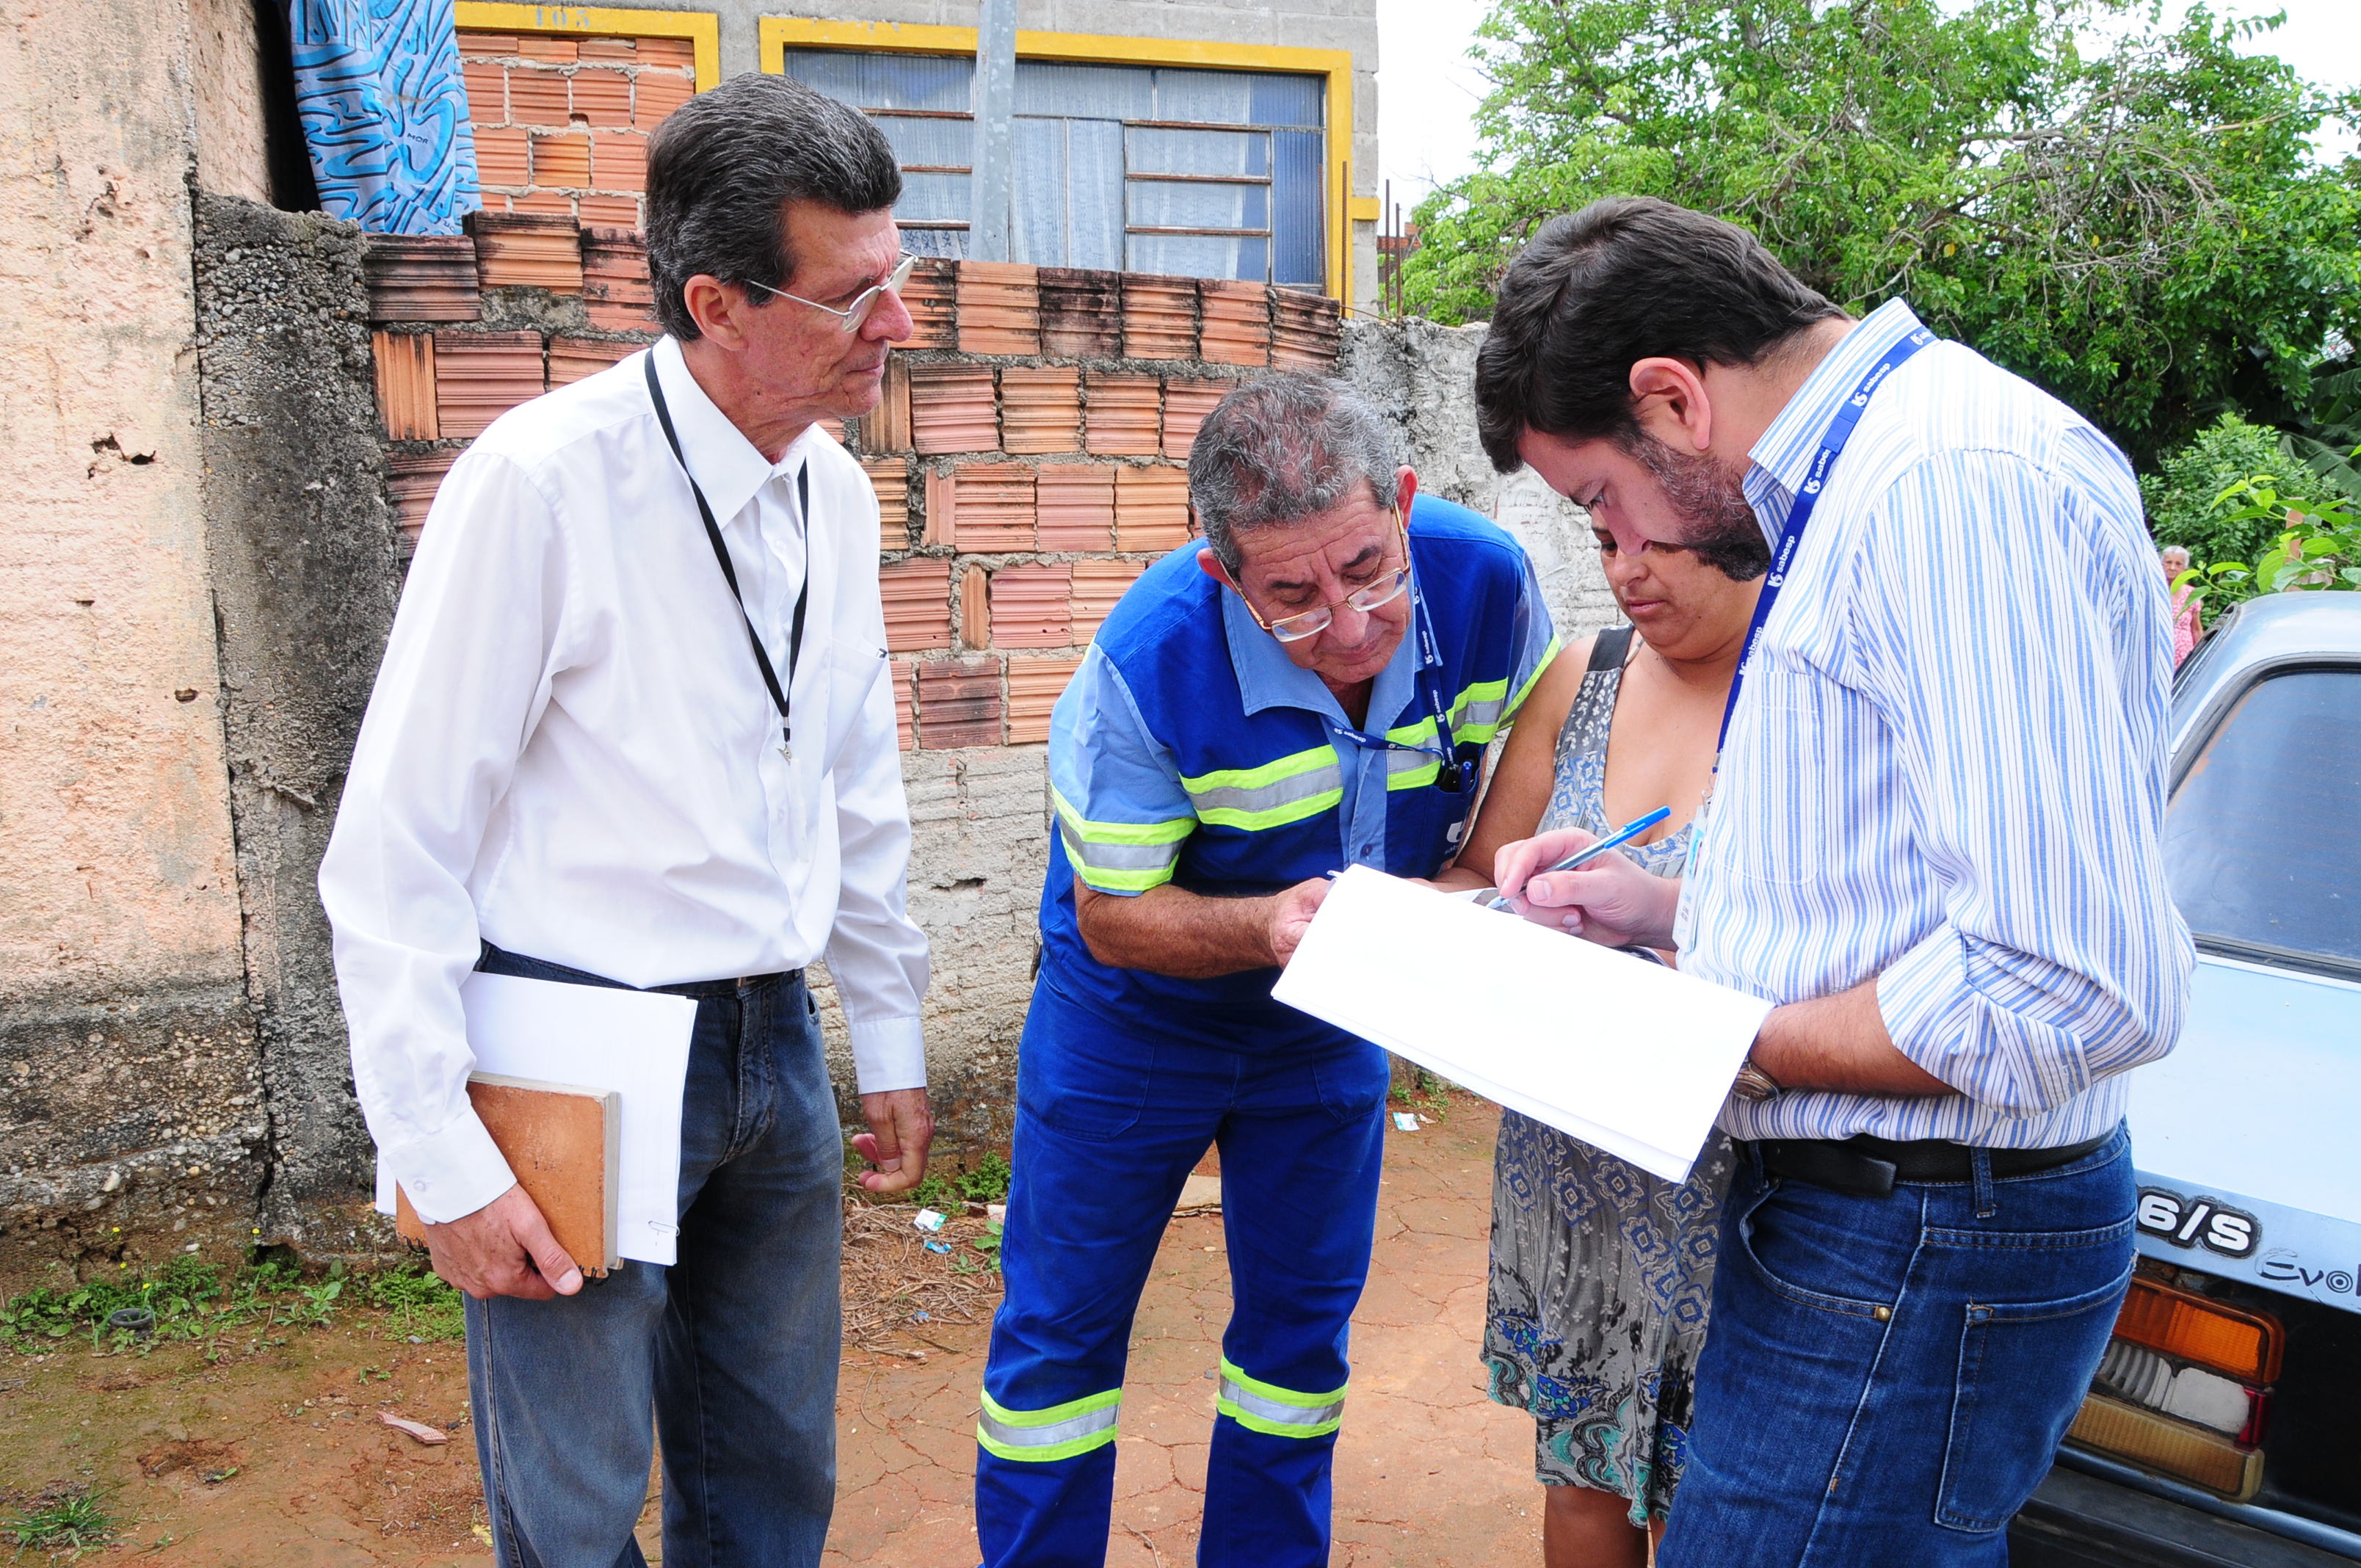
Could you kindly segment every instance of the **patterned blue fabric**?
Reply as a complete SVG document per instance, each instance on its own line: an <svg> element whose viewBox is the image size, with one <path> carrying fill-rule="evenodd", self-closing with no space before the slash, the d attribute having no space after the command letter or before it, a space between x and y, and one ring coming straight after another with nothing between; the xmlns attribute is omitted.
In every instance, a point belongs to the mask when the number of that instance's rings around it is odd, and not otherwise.
<svg viewBox="0 0 2361 1568"><path fill-rule="evenodd" d="M1751 662L1691 861L1675 927L1684 970L1779 1003L1828 995L1872 979L1885 1025L1902 1054L1960 1092L1922 1098L1808 1091L1728 1104L1719 1124L1735 1138L1943 1138L1984 1146L2050 1147L2103 1135L2124 1117L2130 1069L2171 1049L2187 1007L2194 950L2167 887L2160 851L2172 640L2169 604L2129 464L2101 433L2056 400L1955 343L1934 343L1878 388L1830 477ZM1768 536L1783 526L1828 422L1871 366L1921 323L1895 300L1841 338L1754 445L1745 490Z"/></svg>
<svg viewBox="0 0 2361 1568"><path fill-rule="evenodd" d="M479 206L478 169L456 42L452 0L289 0L298 108L323 209L331 216L358 223L366 232L412 235L458 234L464 215Z"/></svg>

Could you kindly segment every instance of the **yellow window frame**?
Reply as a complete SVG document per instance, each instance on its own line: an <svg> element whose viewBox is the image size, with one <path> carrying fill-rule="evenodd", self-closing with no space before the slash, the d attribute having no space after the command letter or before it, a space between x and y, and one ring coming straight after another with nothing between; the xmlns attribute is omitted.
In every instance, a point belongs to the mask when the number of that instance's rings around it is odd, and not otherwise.
<svg viewBox="0 0 2361 1568"><path fill-rule="evenodd" d="M1376 199L1350 196L1353 117L1353 61L1348 51L1275 46L1021 30L1016 36L1016 54L1019 60L1259 71L1323 76L1325 82L1324 158L1333 224L1325 224L1327 293L1349 305L1351 233L1354 221L1373 221L1378 215ZM974 56L979 34L973 27L764 16L759 19L759 60L764 73L784 74L785 49L792 48Z"/></svg>
<svg viewBox="0 0 2361 1568"><path fill-rule="evenodd" d="M717 13L705 12L548 5L508 3L503 0L456 0L455 19L457 29L502 33L522 32L612 37L653 37L687 38L693 46L696 91L704 92L719 84L720 78Z"/></svg>

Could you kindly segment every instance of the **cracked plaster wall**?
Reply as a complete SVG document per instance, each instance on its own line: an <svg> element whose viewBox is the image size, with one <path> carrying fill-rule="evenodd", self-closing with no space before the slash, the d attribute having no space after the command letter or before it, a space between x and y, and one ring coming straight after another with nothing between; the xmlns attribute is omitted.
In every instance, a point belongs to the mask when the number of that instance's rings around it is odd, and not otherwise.
<svg viewBox="0 0 2361 1568"><path fill-rule="evenodd" d="M11 1L0 19L0 1275L60 1259L93 1261L135 1243L144 1256L175 1249L186 1232L225 1236L257 1189L255 1031L246 1001L201 496L189 184L195 164L191 18L178 0L104 0L48 8Z"/></svg>

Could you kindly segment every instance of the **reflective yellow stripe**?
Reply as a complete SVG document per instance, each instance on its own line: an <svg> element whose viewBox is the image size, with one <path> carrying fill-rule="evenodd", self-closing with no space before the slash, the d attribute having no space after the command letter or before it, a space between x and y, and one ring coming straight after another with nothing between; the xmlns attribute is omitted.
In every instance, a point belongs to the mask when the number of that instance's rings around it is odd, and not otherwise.
<svg viewBox="0 0 2361 1568"><path fill-rule="evenodd" d="M1348 1385L1325 1394L1305 1394L1253 1379L1225 1357L1222 1361L1216 1409L1252 1431L1275 1436L1301 1439L1323 1436L1338 1431Z"/></svg>
<svg viewBox="0 0 2361 1568"><path fill-rule="evenodd" d="M1045 1463L1071 1457L1116 1441L1121 1392L1118 1388L1040 1410L1021 1412L999 1405L987 1392L983 1395L976 1433L978 1443L987 1452L1006 1461Z"/></svg>
<svg viewBox="0 0 2361 1568"><path fill-rule="evenodd" d="M1100 891L1138 893L1171 879L1182 842L1198 825L1195 817L1187 817L1148 824L1100 822L1085 819L1053 788L1052 800L1069 861L1083 883Z"/></svg>
<svg viewBox="0 0 2361 1568"><path fill-rule="evenodd" d="M1543 674L1551 665L1561 652L1561 640L1554 633L1532 674L1509 701L1501 720L1503 724L1511 723Z"/></svg>
<svg viewBox="0 0 2361 1568"><path fill-rule="evenodd" d="M1218 770L1198 776L1184 776L1180 780L1191 797L1200 821L1258 832L1311 817L1337 805L1342 800L1342 775L1336 753L1332 746L1321 746L1251 769Z"/></svg>

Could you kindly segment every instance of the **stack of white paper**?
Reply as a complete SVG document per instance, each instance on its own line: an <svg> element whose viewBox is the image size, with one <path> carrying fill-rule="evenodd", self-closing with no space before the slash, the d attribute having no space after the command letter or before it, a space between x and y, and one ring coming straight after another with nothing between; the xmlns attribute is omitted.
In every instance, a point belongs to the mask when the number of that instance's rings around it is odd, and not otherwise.
<svg viewBox="0 0 2361 1568"><path fill-rule="evenodd" d="M1385 1047L1440 1075L1673 1181L1685 1180L1771 1003L1359 866L1341 875L1273 992L1277 999Z"/></svg>
<svg viewBox="0 0 2361 1568"><path fill-rule="evenodd" d="M681 1110L697 1002L671 995L476 972L460 988L476 1071L529 1080L568 1083L620 1093L621 1109L618 1250L621 1257L668 1266L675 1262ZM377 1208L393 1212L393 1177L379 1162Z"/></svg>

